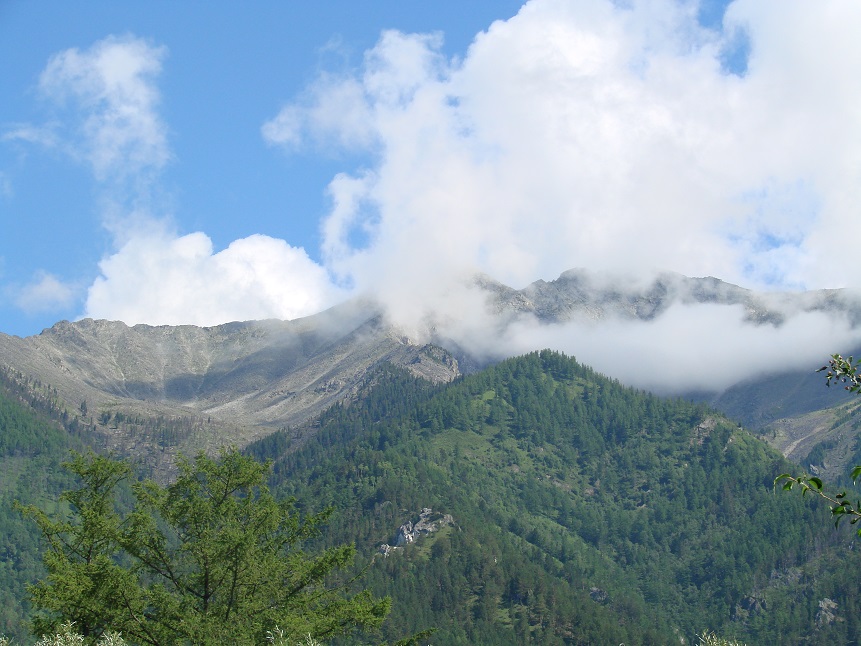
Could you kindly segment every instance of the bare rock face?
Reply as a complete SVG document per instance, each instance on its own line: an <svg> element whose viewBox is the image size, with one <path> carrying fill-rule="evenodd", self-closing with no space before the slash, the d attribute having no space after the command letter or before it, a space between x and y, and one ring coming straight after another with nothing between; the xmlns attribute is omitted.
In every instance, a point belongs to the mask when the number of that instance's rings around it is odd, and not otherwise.
<svg viewBox="0 0 861 646"><path fill-rule="evenodd" d="M416 542L423 537L436 532L444 527L454 524L454 518L449 514L436 513L430 508L423 508L416 523L408 521L400 526L394 540L395 545L383 544L379 546L378 553L387 557L399 549Z"/></svg>
<svg viewBox="0 0 861 646"><path fill-rule="evenodd" d="M395 546L401 546L413 543L423 536L437 531L441 528L452 523L453 519L449 514L434 514L431 508L423 508L415 524L409 521L400 527L395 540Z"/></svg>
<svg viewBox="0 0 861 646"><path fill-rule="evenodd" d="M819 610L816 616L816 625L820 628L831 624L837 621L843 621L843 618L837 615L838 604L832 600L826 597L819 601Z"/></svg>
<svg viewBox="0 0 861 646"><path fill-rule="evenodd" d="M122 424L112 428L108 420L145 418L194 419L206 428L178 448L195 451L232 443L241 446L276 429L303 423L329 406L352 395L372 366L384 361L404 367L416 375L437 382L451 380L459 374L457 362L441 348L418 345L383 320L379 311L371 303L353 302L307 318L290 321L273 320L226 324L213 327L128 325L122 323L87 319L72 323L63 321L37 335L23 339L0 334L0 368L12 369L55 388L68 411L88 410L87 422L103 428L109 448L125 451L135 439L122 437Z"/></svg>

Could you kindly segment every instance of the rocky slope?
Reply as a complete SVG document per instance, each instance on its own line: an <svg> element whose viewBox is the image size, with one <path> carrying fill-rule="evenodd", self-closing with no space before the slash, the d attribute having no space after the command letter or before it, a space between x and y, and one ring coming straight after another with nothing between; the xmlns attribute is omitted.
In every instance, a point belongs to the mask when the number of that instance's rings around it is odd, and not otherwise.
<svg viewBox="0 0 861 646"><path fill-rule="evenodd" d="M439 329L425 335L435 346L413 339L387 321L379 305L359 299L300 320L237 322L213 327L128 325L118 322L86 320L59 323L36 336L21 338L0 334L0 367L55 389L63 406L104 437L105 447L125 453L164 451L209 449L227 443L243 445L278 428L300 425L336 402L352 397L371 366L383 361L408 367L415 375L434 381L447 381L485 365ZM763 295L713 278L691 278L666 272L648 280L624 279L572 269L551 282L538 281L518 291L483 275L474 278L475 298L485 302L493 334L526 317L543 325L581 320L654 320L675 304L711 304L743 307L749 324L779 326L791 313L817 311L845 316L854 324L861 322L861 304L842 290ZM763 428L774 420L801 415L841 402L823 403L823 390L811 387L810 378L788 375L741 385L709 401L754 428ZM794 458L817 438L812 436L794 445ZM786 436L786 447L807 433L801 427Z"/></svg>
<svg viewBox="0 0 861 646"><path fill-rule="evenodd" d="M611 318L653 320L676 304L690 305L697 304L740 305L744 308L747 321L756 324L781 324L790 313L817 311L846 314L854 326L861 323L861 302L843 290L817 290L802 292L760 293L734 285L713 277L693 278L670 272L663 272L647 280L600 274L581 269L573 269L563 273L554 281L539 280L520 290L511 289L487 276L477 276L474 284L488 294L488 304L501 316L532 315L544 322L561 322L573 320L598 320Z"/></svg>
<svg viewBox="0 0 861 646"><path fill-rule="evenodd" d="M118 412L122 419L187 419L206 429L180 445L186 449L206 448L227 442L241 445L277 428L303 423L335 402L351 396L370 366L382 361L405 366L415 374L433 381L447 381L459 375L457 362L442 349L416 344L386 323L372 304L353 302L301 320L233 323L213 327L126 325L122 323L87 319L72 323L63 321L37 335L23 339L0 334L0 365L54 388L70 413L81 415L104 431L109 448L129 449L122 432L128 425L114 423Z"/></svg>

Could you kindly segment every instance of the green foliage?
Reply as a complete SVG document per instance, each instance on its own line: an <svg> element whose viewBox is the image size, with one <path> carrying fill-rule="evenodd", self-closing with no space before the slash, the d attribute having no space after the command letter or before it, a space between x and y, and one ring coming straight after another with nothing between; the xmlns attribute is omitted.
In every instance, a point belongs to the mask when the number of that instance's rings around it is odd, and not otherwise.
<svg viewBox="0 0 861 646"><path fill-rule="evenodd" d="M822 372L827 370L826 377L826 385L830 387L834 383L844 384L844 389L855 394L861 392L861 375L859 375L859 369L861 366L861 359L855 360L852 356L845 358L838 354L832 355L828 365L819 368L817 372Z"/></svg>
<svg viewBox="0 0 861 646"><path fill-rule="evenodd" d="M27 636L26 623L30 608L25 586L44 576L45 571L42 563L40 537L32 529L32 524L13 508L13 502L17 500L26 504L55 505L61 491L72 485L72 478L60 467L70 448L82 446L79 438L69 434L58 421L49 419L45 413L57 414L58 408L53 391L33 382L28 383L16 374L0 371L0 634L5 634L20 644Z"/></svg>
<svg viewBox="0 0 861 646"><path fill-rule="evenodd" d="M346 406L333 408L320 418L314 435L297 449L276 436L248 448L252 454L273 459L272 490L334 510L321 546L344 534L355 538L368 586L378 594L392 594L394 611L382 631L385 637L437 625L436 640L445 644L601 643L663 644L696 639L690 628L700 626L756 644L797 643L812 636L837 642L861 635L854 618L818 629L814 622L818 600L827 595L839 600L842 616L849 616L858 596L839 572L828 572L825 556L841 538L816 527L823 514L800 499L776 506L771 493L773 474L789 468L780 455L715 412L689 402L663 399L624 387L559 354L545 351L510 360L442 387L430 388L407 374L387 367L372 378L374 387ZM385 558L375 552L380 543L390 543L398 527L423 507L454 515L456 526ZM781 583L791 576L800 580L790 590Z"/></svg>
<svg viewBox="0 0 861 646"><path fill-rule="evenodd" d="M31 588L34 605L42 610L33 621L36 634L49 633L70 620L85 638L98 638L114 630L139 644L261 644L276 625L288 639L327 638L359 628L376 628L389 612L390 600L376 599L365 590L351 596L345 592L352 581L333 586L324 585L332 573L351 564L355 552L352 546L334 546L312 556L301 549L302 542L317 534L326 512L299 519L290 501L276 502L264 482L268 468L233 450L224 450L216 461L201 453L193 460L179 459L179 477L167 488L149 480L133 484L134 506L128 514L117 512L116 495L118 486L132 474L128 464L93 454L75 455L67 467L80 479L80 486L62 495L71 510L71 518L54 518L32 505L24 511L37 522L49 546L44 557L49 576Z"/></svg>
<svg viewBox="0 0 861 646"><path fill-rule="evenodd" d="M780 485L782 489L788 491L797 486L802 492L803 496L810 492L822 498L829 504L835 527L839 526L841 521L848 518L851 525L856 525L861 518L861 499L856 499L854 504L844 491L832 495L824 491L823 482L819 477L805 475L795 476L788 473L782 473L774 479L774 487ZM820 368L817 372L826 371L826 386L830 387L834 383L844 384L844 389L853 393L861 393L861 375L858 370L861 366L861 359L855 360L852 356L845 358L838 354L833 354L828 365ZM861 475L861 465L854 467L850 473L851 482L856 485ZM861 536L861 528L859 528L856 535Z"/></svg>
<svg viewBox="0 0 861 646"><path fill-rule="evenodd" d="M857 499L854 503L848 498L845 491L833 495L825 492L823 488L823 482L819 477L805 475L799 476L793 476L787 472L776 477L774 483L775 487L781 485L782 490L791 491L796 485L802 492L802 496L811 492L828 502L835 526L838 527L841 521L848 518L851 525L856 525L861 518L861 499ZM850 473L851 481L856 484L861 475L861 466L855 466ZM861 527L857 531L857 535L861 537Z"/></svg>

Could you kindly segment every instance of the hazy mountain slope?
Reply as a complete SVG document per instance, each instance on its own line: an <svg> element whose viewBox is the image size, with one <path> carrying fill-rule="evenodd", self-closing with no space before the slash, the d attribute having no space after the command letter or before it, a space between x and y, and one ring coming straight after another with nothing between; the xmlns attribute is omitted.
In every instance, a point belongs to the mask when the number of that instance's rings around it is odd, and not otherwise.
<svg viewBox="0 0 861 646"><path fill-rule="evenodd" d="M68 413L101 433L104 448L141 456L154 465L162 461L162 452L206 450L227 443L243 444L283 426L296 426L352 394L370 366L383 362L406 366L415 374L438 382L487 366L494 358L471 347L468 339L450 337L444 324L413 333L441 347L426 346L387 321L378 305L365 301L353 301L302 320L232 323L214 327L125 325L117 322L85 320L59 323L38 335L22 339L0 334L0 363L55 388ZM540 326L582 321L623 320L635 325L655 320L675 305L706 304L743 308L749 325L779 326L793 312L821 311L856 322L861 319L858 303L844 292L832 290L792 294L760 294L711 278L691 278L669 273L638 281L571 269L552 282L538 281L518 291L484 276L475 277L473 298L488 311L472 335L504 355L507 329L519 325ZM711 393L702 396L735 419L758 429L775 420L833 406L832 393L812 386L816 376L792 373L745 382L721 394Z"/></svg>
<svg viewBox="0 0 861 646"><path fill-rule="evenodd" d="M323 540L330 544L352 539L373 563L366 576L377 592L393 594L396 608L388 629L394 635L431 625L438 627L440 644L595 643L675 644L709 628L752 644L799 643L855 643L859 638L859 597L854 575L860 557L841 544L847 535L834 532L823 507L800 497L772 492L773 477L790 467L775 451L704 405L660 399L619 385L556 353L544 352L508 361L433 391L395 373L377 380L375 389L349 406L332 409L321 418L319 433L294 452L284 432L249 446L255 456L275 458L275 487L316 509L332 504L337 511ZM399 524L413 520L424 506L453 516L456 525L389 556L373 556L379 543L392 543ZM838 611L830 620L818 616L822 599L834 600ZM841 568L830 572L829 563L839 555Z"/></svg>
<svg viewBox="0 0 861 646"><path fill-rule="evenodd" d="M746 322L752 325L782 326L793 314L819 312L836 319L845 318L853 326L861 325L861 304L855 296L844 290L818 290L805 292L761 293L739 287L712 277L696 278L665 272L647 280L637 281L576 269L565 272L553 282L538 281L520 290L511 289L487 277L480 277L476 282L488 295L489 303L502 319L533 318L543 324L577 321L653 321L674 306L703 304L743 307ZM829 358L824 353L817 364L804 369L767 372L769 366L758 367L766 374L746 379L720 392L685 394L691 399L708 403L728 416L755 431L790 459L805 463L808 453L818 445L816 463L826 477L836 480L842 477L846 466L852 464L858 447L858 429L841 421L853 396L837 388L826 389L823 377L814 371ZM827 351L861 355L861 350L834 347Z"/></svg>
<svg viewBox="0 0 861 646"><path fill-rule="evenodd" d="M448 380L459 374L456 362L442 350L416 345L382 320L377 310L367 303L354 302L303 320L233 323L210 328L187 326L128 326L118 322L84 320L73 323L61 322L37 336L21 339L0 334L0 362L55 388L69 411L75 413L86 401L87 421L122 437L125 423L109 428L109 418L119 413L125 419L186 418L203 430L183 445L187 450L227 443L242 443L280 427L298 424L350 394L370 366L382 361L408 366L411 371L430 380ZM120 443L120 438L112 437L105 442Z"/></svg>
<svg viewBox="0 0 861 646"><path fill-rule="evenodd" d="M858 415L861 398L846 391L838 385L828 388L823 375L811 366L808 370L788 371L744 381L715 396L693 397L707 402L753 431L790 460L814 471L828 481L847 483L848 472L854 464L861 463L861 450Z"/></svg>
<svg viewBox="0 0 861 646"><path fill-rule="evenodd" d="M757 324L781 324L788 313L820 311L846 314L854 325L861 322L861 305L842 290L818 290L806 292L760 293L734 285L713 277L695 278L669 272L663 272L648 280L625 279L621 277L597 273L582 269L573 269L562 273L556 280L548 282L539 280L520 290L512 289L486 276L477 277L476 284L488 293L493 309L501 314L530 314L545 322L556 322L574 320L596 320L612 318L652 320L675 304L696 304L739 305L743 307L748 321Z"/></svg>
<svg viewBox="0 0 861 646"><path fill-rule="evenodd" d="M749 428L756 430L762 429L778 419L789 418L824 409L835 407L857 398L857 395L850 394L838 386L826 388L824 376L811 367L807 370L787 371L744 381L732 387L715 397L707 398L711 404L729 416L737 420ZM822 360L824 364L829 357L826 356Z"/></svg>

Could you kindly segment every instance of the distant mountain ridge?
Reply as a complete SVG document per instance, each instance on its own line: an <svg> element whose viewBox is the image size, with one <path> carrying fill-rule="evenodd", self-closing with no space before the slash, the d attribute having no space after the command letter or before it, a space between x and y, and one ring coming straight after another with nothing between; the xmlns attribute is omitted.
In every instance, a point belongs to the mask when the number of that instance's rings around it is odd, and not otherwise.
<svg viewBox="0 0 861 646"><path fill-rule="evenodd" d="M801 292L783 292L763 293L740 287L713 277L694 278L671 272L663 272L646 281L592 272L581 268L565 271L554 281L539 280L518 291L485 276L477 276L474 283L490 295L489 302L499 314L531 314L543 322L557 322L573 320L597 320L614 317L625 319L653 320L675 304L690 305L699 304L740 305L744 308L747 321L751 323L781 325L790 313L815 311L846 314L853 325L861 324L861 301L841 289L826 289Z"/></svg>
<svg viewBox="0 0 861 646"><path fill-rule="evenodd" d="M353 396L372 367L382 362L407 367L414 375L436 382L445 382L488 365L468 348L446 337L444 330L431 330L420 340L390 322L379 304L361 298L304 319L238 322L210 327L133 325L88 319L59 323L37 335L21 338L0 334L0 368L12 369L52 387L70 413L79 414L105 437L105 447L135 454L154 440L135 436L152 419L182 420L186 428L202 429L162 444L161 451L210 449L226 443L242 446L279 428L301 425L333 404ZM579 321L624 320L634 322L655 320L676 304L744 307L746 323L779 326L793 313L817 311L844 316L856 326L861 319L861 304L843 290L774 294L757 293L714 278L692 278L665 272L649 280L625 280L576 268L547 283L541 279L518 291L482 274L474 278L475 298L483 300L492 327L485 335L493 335L526 318L540 325ZM739 419L761 426L785 413L750 401L765 393L757 382L711 401ZM818 395L787 411L799 415L826 406ZM770 398L782 385L770 384Z"/></svg>

